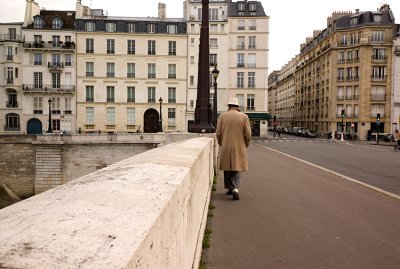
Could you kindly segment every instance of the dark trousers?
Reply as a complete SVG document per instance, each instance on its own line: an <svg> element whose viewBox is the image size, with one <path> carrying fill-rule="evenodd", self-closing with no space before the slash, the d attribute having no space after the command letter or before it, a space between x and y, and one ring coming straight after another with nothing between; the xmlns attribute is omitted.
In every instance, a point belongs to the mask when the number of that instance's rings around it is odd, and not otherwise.
<svg viewBox="0 0 400 269"><path fill-rule="evenodd" d="M225 189L234 190L236 187L238 190L240 183L240 172L238 171L224 171L224 187Z"/></svg>

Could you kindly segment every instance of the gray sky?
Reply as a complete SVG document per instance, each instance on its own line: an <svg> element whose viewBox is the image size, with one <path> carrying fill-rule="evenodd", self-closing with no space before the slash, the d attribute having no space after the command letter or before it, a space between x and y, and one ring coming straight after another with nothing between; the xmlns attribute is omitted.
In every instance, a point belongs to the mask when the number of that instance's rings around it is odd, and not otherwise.
<svg viewBox="0 0 400 269"><path fill-rule="evenodd" d="M335 11L350 11L354 12L357 8L361 11L375 11L384 3L389 4L397 21L400 20L400 0L389 0L385 1L377 0L305 0L301 1L297 0L281 0L277 1L269 0L260 0L267 15L270 16L269 57L269 71L278 70L293 58L299 52L300 44L304 42L307 36L311 36L315 29L321 30L326 28L326 19ZM167 17L179 18L183 18L183 0L82 0L83 4L92 7L106 10L110 16L118 16L141 17L147 16L154 17L158 16L158 3L163 1L167 6ZM23 21L24 17L25 7L26 0L0 0L0 22L10 22ZM75 6L76 0L36 0L40 7L44 7L48 10L75 10Z"/></svg>

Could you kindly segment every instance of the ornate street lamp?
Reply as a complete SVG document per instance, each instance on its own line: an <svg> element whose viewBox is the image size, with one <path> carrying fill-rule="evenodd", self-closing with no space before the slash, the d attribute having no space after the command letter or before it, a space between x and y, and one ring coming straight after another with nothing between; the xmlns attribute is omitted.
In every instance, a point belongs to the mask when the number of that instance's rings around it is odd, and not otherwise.
<svg viewBox="0 0 400 269"><path fill-rule="evenodd" d="M52 102L51 98L48 99L49 111L49 120L48 129L47 133L53 133L52 126L51 111L51 106Z"/></svg>
<svg viewBox="0 0 400 269"><path fill-rule="evenodd" d="M163 132L162 123L162 104L163 100L160 96L159 101L160 105L159 120L159 132Z"/></svg>
<svg viewBox="0 0 400 269"><path fill-rule="evenodd" d="M214 85L213 83L214 89L214 96L213 113L213 125L216 132L217 124L217 80L220 72L217 68L217 65L215 64L214 68L212 72L212 73L214 80Z"/></svg>
<svg viewBox="0 0 400 269"><path fill-rule="evenodd" d="M211 121L212 115L210 100L209 61L209 0L202 0L202 19L200 37L199 55L198 72L197 97L196 101L195 116L195 120L189 131L193 133L211 133L215 131Z"/></svg>

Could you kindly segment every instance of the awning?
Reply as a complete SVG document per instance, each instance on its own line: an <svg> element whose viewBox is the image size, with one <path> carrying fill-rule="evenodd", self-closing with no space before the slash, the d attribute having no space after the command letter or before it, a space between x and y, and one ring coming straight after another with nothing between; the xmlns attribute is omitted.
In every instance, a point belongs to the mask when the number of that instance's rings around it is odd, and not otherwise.
<svg viewBox="0 0 400 269"><path fill-rule="evenodd" d="M249 118L249 120L268 120L272 119L272 118L271 114L267 113L263 112L265 113L259 112L260 113L254 112L245 112L246 116L247 114Z"/></svg>

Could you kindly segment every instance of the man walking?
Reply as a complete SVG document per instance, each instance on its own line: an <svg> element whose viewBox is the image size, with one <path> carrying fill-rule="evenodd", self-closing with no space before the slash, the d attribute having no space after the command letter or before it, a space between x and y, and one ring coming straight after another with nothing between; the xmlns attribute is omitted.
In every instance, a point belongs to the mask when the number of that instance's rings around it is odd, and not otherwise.
<svg viewBox="0 0 400 269"><path fill-rule="evenodd" d="M248 167L247 148L251 140L251 128L248 116L245 114L240 112L238 100L237 98L230 98L228 104L228 111L221 114L218 118L216 134L218 143L220 146L220 154L219 169L224 171L224 185L225 189L228 189L227 194L233 195L233 200L239 200L239 194L240 176L242 171L247 171Z"/></svg>

